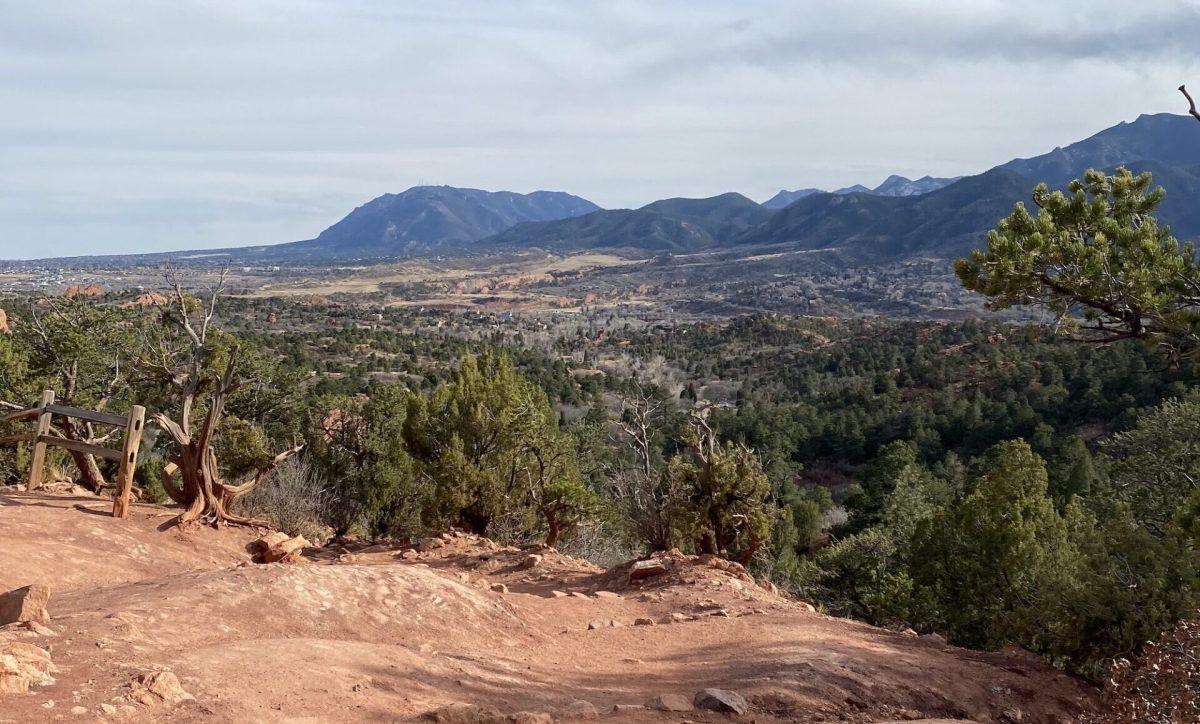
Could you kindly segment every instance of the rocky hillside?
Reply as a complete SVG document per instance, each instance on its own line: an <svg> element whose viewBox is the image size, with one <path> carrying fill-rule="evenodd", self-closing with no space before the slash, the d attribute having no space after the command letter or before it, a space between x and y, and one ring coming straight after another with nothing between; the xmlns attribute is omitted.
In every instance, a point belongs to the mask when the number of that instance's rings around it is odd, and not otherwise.
<svg viewBox="0 0 1200 724"><path fill-rule="evenodd" d="M168 528L172 510L141 504L126 521L108 518L105 502L92 497L29 495L11 490L0 494L0 590L45 585L49 602L29 599L19 615L0 600L0 613L23 619L0 627L0 706L5 720L222 721L428 720L450 722L649 721L887 721L1068 722L1095 705L1094 691L1019 651L987 655L948 646L936 636L918 637L826 616L754 579L734 563L673 553L607 570L544 548L517 549L469 535L448 534L409 545L373 545L344 539L270 564L253 563L248 549L264 531Z"/></svg>

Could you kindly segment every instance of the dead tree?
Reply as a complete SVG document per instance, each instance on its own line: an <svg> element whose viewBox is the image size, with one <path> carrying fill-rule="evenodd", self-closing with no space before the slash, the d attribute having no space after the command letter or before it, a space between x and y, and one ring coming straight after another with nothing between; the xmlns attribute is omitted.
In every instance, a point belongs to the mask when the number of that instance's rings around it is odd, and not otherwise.
<svg viewBox="0 0 1200 724"><path fill-rule="evenodd" d="M170 299L159 305L164 321L182 336L182 349L171 349L166 340L160 340L155 366L177 392L179 407L175 420L160 412L153 416L154 422L171 437L176 449L164 471L163 484L168 496L186 507L177 520L181 524L200 522L213 523L266 524L261 521L235 514L230 508L237 499L249 493L283 462L300 451L301 444L287 450L235 483L226 482L220 472L214 442L228 400L241 384L237 378L238 349L231 350L223 372L218 374L210 368L212 349L209 337L219 297L224 289L225 275L223 271L217 285L209 290L207 299L197 301L185 293L177 277L168 269L166 280L173 293ZM198 430L192 424L193 410L204 391L209 391L206 410Z"/></svg>
<svg viewBox="0 0 1200 724"><path fill-rule="evenodd" d="M1200 111L1197 110L1196 104L1192 97L1184 85L1180 85L1178 89L1185 97L1189 104L1189 114L1200 121Z"/></svg>

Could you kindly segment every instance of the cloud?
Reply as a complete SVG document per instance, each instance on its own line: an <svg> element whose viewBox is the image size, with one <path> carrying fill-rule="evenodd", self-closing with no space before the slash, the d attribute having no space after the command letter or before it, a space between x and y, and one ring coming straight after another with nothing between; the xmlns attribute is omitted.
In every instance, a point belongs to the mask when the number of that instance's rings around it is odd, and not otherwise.
<svg viewBox="0 0 1200 724"><path fill-rule="evenodd" d="M1198 69L1189 44L1200 32L1200 11L1194 2L868 2L676 1L391 3L380 0L178 0L172 3L83 0L71 3L17 3L0 22L0 246L0 257L257 244L309 238L366 199L424 182L522 191L548 187L575 192L608 206L634 206L665 196L708 195L736 189L761 200L780 188L876 183L890 173L950 175L975 172L1013 157L1042 152L1143 112L1180 109L1174 88Z"/></svg>

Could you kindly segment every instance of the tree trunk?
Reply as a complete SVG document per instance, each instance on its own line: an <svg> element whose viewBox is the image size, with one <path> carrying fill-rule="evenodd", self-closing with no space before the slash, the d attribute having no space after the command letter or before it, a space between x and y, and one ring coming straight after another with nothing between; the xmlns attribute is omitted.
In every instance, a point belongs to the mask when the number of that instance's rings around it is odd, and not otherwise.
<svg viewBox="0 0 1200 724"><path fill-rule="evenodd" d="M221 477L213 444L227 395L234 389L233 379L236 366L236 350L213 392L199 436L194 441L188 431L187 416L191 408L191 396L185 396L180 422L173 421L162 414L155 415L154 420L176 443L178 451L164 471L164 488L170 497L186 507L178 518L179 525L202 521L216 526L224 522L247 525L267 525L266 521L241 516L231 512L231 506L238 499L251 491L282 462L299 452L302 446L297 446L280 454L253 474L236 484L228 484ZM180 483L175 485L173 476L178 471Z"/></svg>

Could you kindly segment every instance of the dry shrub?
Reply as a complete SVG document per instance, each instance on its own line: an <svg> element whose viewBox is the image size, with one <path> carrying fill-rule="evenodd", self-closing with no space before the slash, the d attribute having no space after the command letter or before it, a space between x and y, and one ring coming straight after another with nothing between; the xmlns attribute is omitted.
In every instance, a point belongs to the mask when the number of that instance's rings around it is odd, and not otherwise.
<svg viewBox="0 0 1200 724"><path fill-rule="evenodd" d="M1089 720L1093 724L1177 724L1200 721L1200 620L1186 620L1178 623L1174 629L1146 645L1140 655L1135 660L1119 659L1112 664L1104 695L1106 712Z"/></svg>
<svg viewBox="0 0 1200 724"><path fill-rule="evenodd" d="M240 509L248 515L268 520L277 529L292 535L303 535L312 543L321 543L330 536L331 530L325 522L333 500L328 487L306 462L299 458L291 458L286 461L239 502Z"/></svg>

